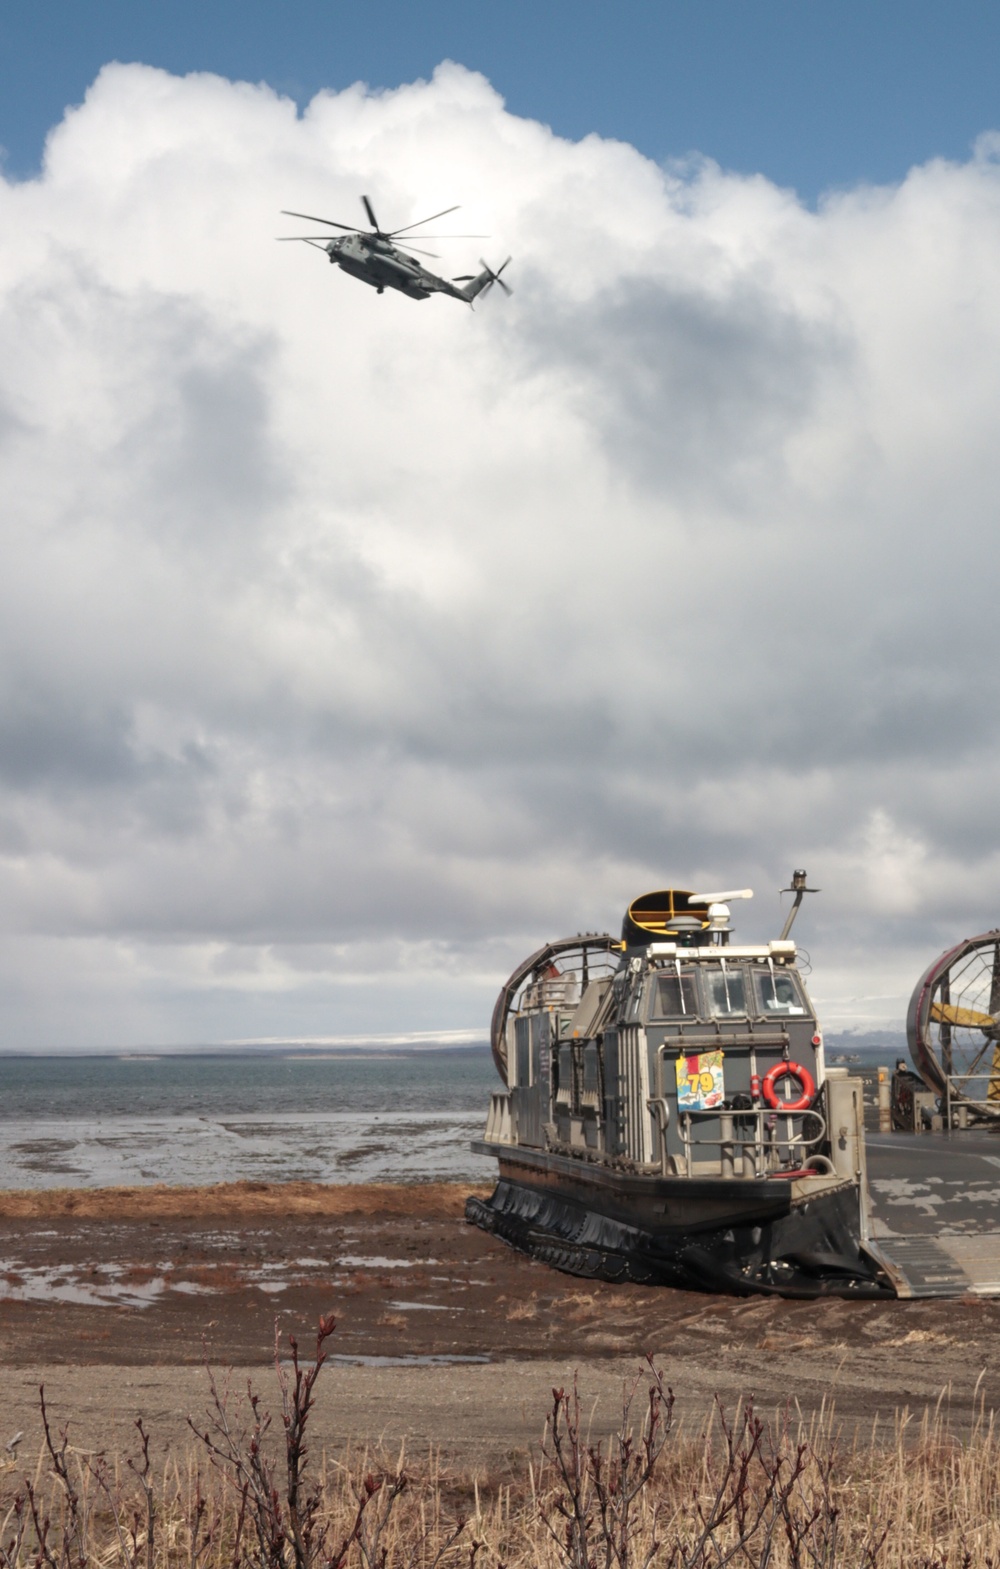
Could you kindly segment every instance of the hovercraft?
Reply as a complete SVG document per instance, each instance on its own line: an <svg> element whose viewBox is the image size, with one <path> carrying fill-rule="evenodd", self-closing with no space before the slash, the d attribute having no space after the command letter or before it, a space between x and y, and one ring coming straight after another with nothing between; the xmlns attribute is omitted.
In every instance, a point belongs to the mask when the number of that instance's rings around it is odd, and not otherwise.
<svg viewBox="0 0 1000 1569"><path fill-rule="evenodd" d="M998 1157L939 1144L932 1158L959 1172L952 1181L955 1226L936 1214L934 1228L908 1199L906 1170L926 1172L930 1148L917 1134L865 1139L863 1080L844 1066L826 1066L821 1032L789 932L807 886L805 872L793 875L794 904L781 936L758 946L731 942L730 903L752 891L694 892L672 888L642 895L627 908L620 937L591 933L548 943L520 964L498 994L490 1042L503 1087L492 1095L484 1136L472 1148L498 1160L499 1180L489 1200L469 1199L466 1218L515 1248L577 1276L749 1295L875 1298L1000 1294L1000 1234L972 1191L978 1181L996 1190ZM974 1163L994 1159L992 1175Z"/></svg>

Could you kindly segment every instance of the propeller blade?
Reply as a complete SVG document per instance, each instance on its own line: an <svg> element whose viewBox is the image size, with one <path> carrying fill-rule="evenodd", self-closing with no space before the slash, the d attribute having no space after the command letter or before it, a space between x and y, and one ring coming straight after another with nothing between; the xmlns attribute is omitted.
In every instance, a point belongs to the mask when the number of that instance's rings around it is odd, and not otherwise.
<svg viewBox="0 0 1000 1569"><path fill-rule="evenodd" d="M444 216L459 209L460 203L424 219L416 221L404 227L391 232L390 237L408 232L410 230L418 228L425 222L435 221L439 217Z"/></svg>
<svg viewBox="0 0 1000 1569"><path fill-rule="evenodd" d="M430 236L418 234L413 236L408 237L404 243L408 244L410 238L421 238L437 240L448 240L478 238L490 238L490 235L478 234L449 235L439 236Z"/></svg>
<svg viewBox="0 0 1000 1569"><path fill-rule="evenodd" d="M315 237L295 236L293 237L275 237L278 242L300 241L311 245L327 252L330 242L326 237Z"/></svg>
<svg viewBox="0 0 1000 1569"><path fill-rule="evenodd" d="M407 252L412 251L420 255L430 257L434 259L440 259L438 254L423 250L418 247L407 244L405 250L398 248L404 254Z"/></svg>
<svg viewBox="0 0 1000 1569"><path fill-rule="evenodd" d="M371 225L377 233L381 234L377 219L369 199L367 196L362 196L362 201Z"/></svg>
<svg viewBox="0 0 1000 1569"><path fill-rule="evenodd" d="M958 1027L990 1029L998 1022L994 1016L948 1003L935 1001L931 1004L930 1017L934 1022L945 1023Z"/></svg>
<svg viewBox="0 0 1000 1569"><path fill-rule="evenodd" d="M328 220L324 218L288 210L281 210L283 215L296 216L307 221L313 221L321 223L351 232L359 233L363 232L355 226L348 226L333 220Z"/></svg>

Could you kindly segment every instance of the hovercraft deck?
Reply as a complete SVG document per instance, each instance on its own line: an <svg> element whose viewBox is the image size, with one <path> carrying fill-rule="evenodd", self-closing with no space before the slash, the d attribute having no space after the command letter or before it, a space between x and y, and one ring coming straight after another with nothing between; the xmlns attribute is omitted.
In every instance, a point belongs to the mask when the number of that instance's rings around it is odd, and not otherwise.
<svg viewBox="0 0 1000 1569"><path fill-rule="evenodd" d="M994 1134L964 1131L959 1134L868 1134L866 1141L870 1200L871 1250L882 1263L899 1297L927 1297L1000 1296L1000 1229L996 1226L1000 1193L1000 1140Z"/></svg>

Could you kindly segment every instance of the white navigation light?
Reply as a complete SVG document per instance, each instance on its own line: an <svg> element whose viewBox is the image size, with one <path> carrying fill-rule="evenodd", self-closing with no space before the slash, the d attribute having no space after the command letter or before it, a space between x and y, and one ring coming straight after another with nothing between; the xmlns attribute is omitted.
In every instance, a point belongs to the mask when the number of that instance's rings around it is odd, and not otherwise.
<svg viewBox="0 0 1000 1569"><path fill-rule="evenodd" d="M688 896L688 904L703 904L726 903L735 899L749 899L753 897L753 889L743 889L717 892L701 893L693 893Z"/></svg>

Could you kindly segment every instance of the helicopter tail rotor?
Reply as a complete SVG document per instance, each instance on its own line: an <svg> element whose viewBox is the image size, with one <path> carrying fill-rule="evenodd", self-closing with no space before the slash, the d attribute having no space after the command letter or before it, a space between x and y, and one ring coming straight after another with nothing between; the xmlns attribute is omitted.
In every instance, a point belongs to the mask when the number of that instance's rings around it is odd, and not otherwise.
<svg viewBox="0 0 1000 1569"><path fill-rule="evenodd" d="M482 272L473 278L464 276L452 281L465 284L460 293L471 305L477 297L487 292L495 283L499 283L505 294L509 295L513 292L500 276L510 261L509 256L500 267L494 271L485 261L481 259Z"/></svg>
<svg viewBox="0 0 1000 1569"><path fill-rule="evenodd" d="M488 278L481 292L486 293L495 283L499 285L503 291L508 297L512 295L512 290L503 280L501 275L512 259L509 255L497 270L493 271L481 257L479 262Z"/></svg>

